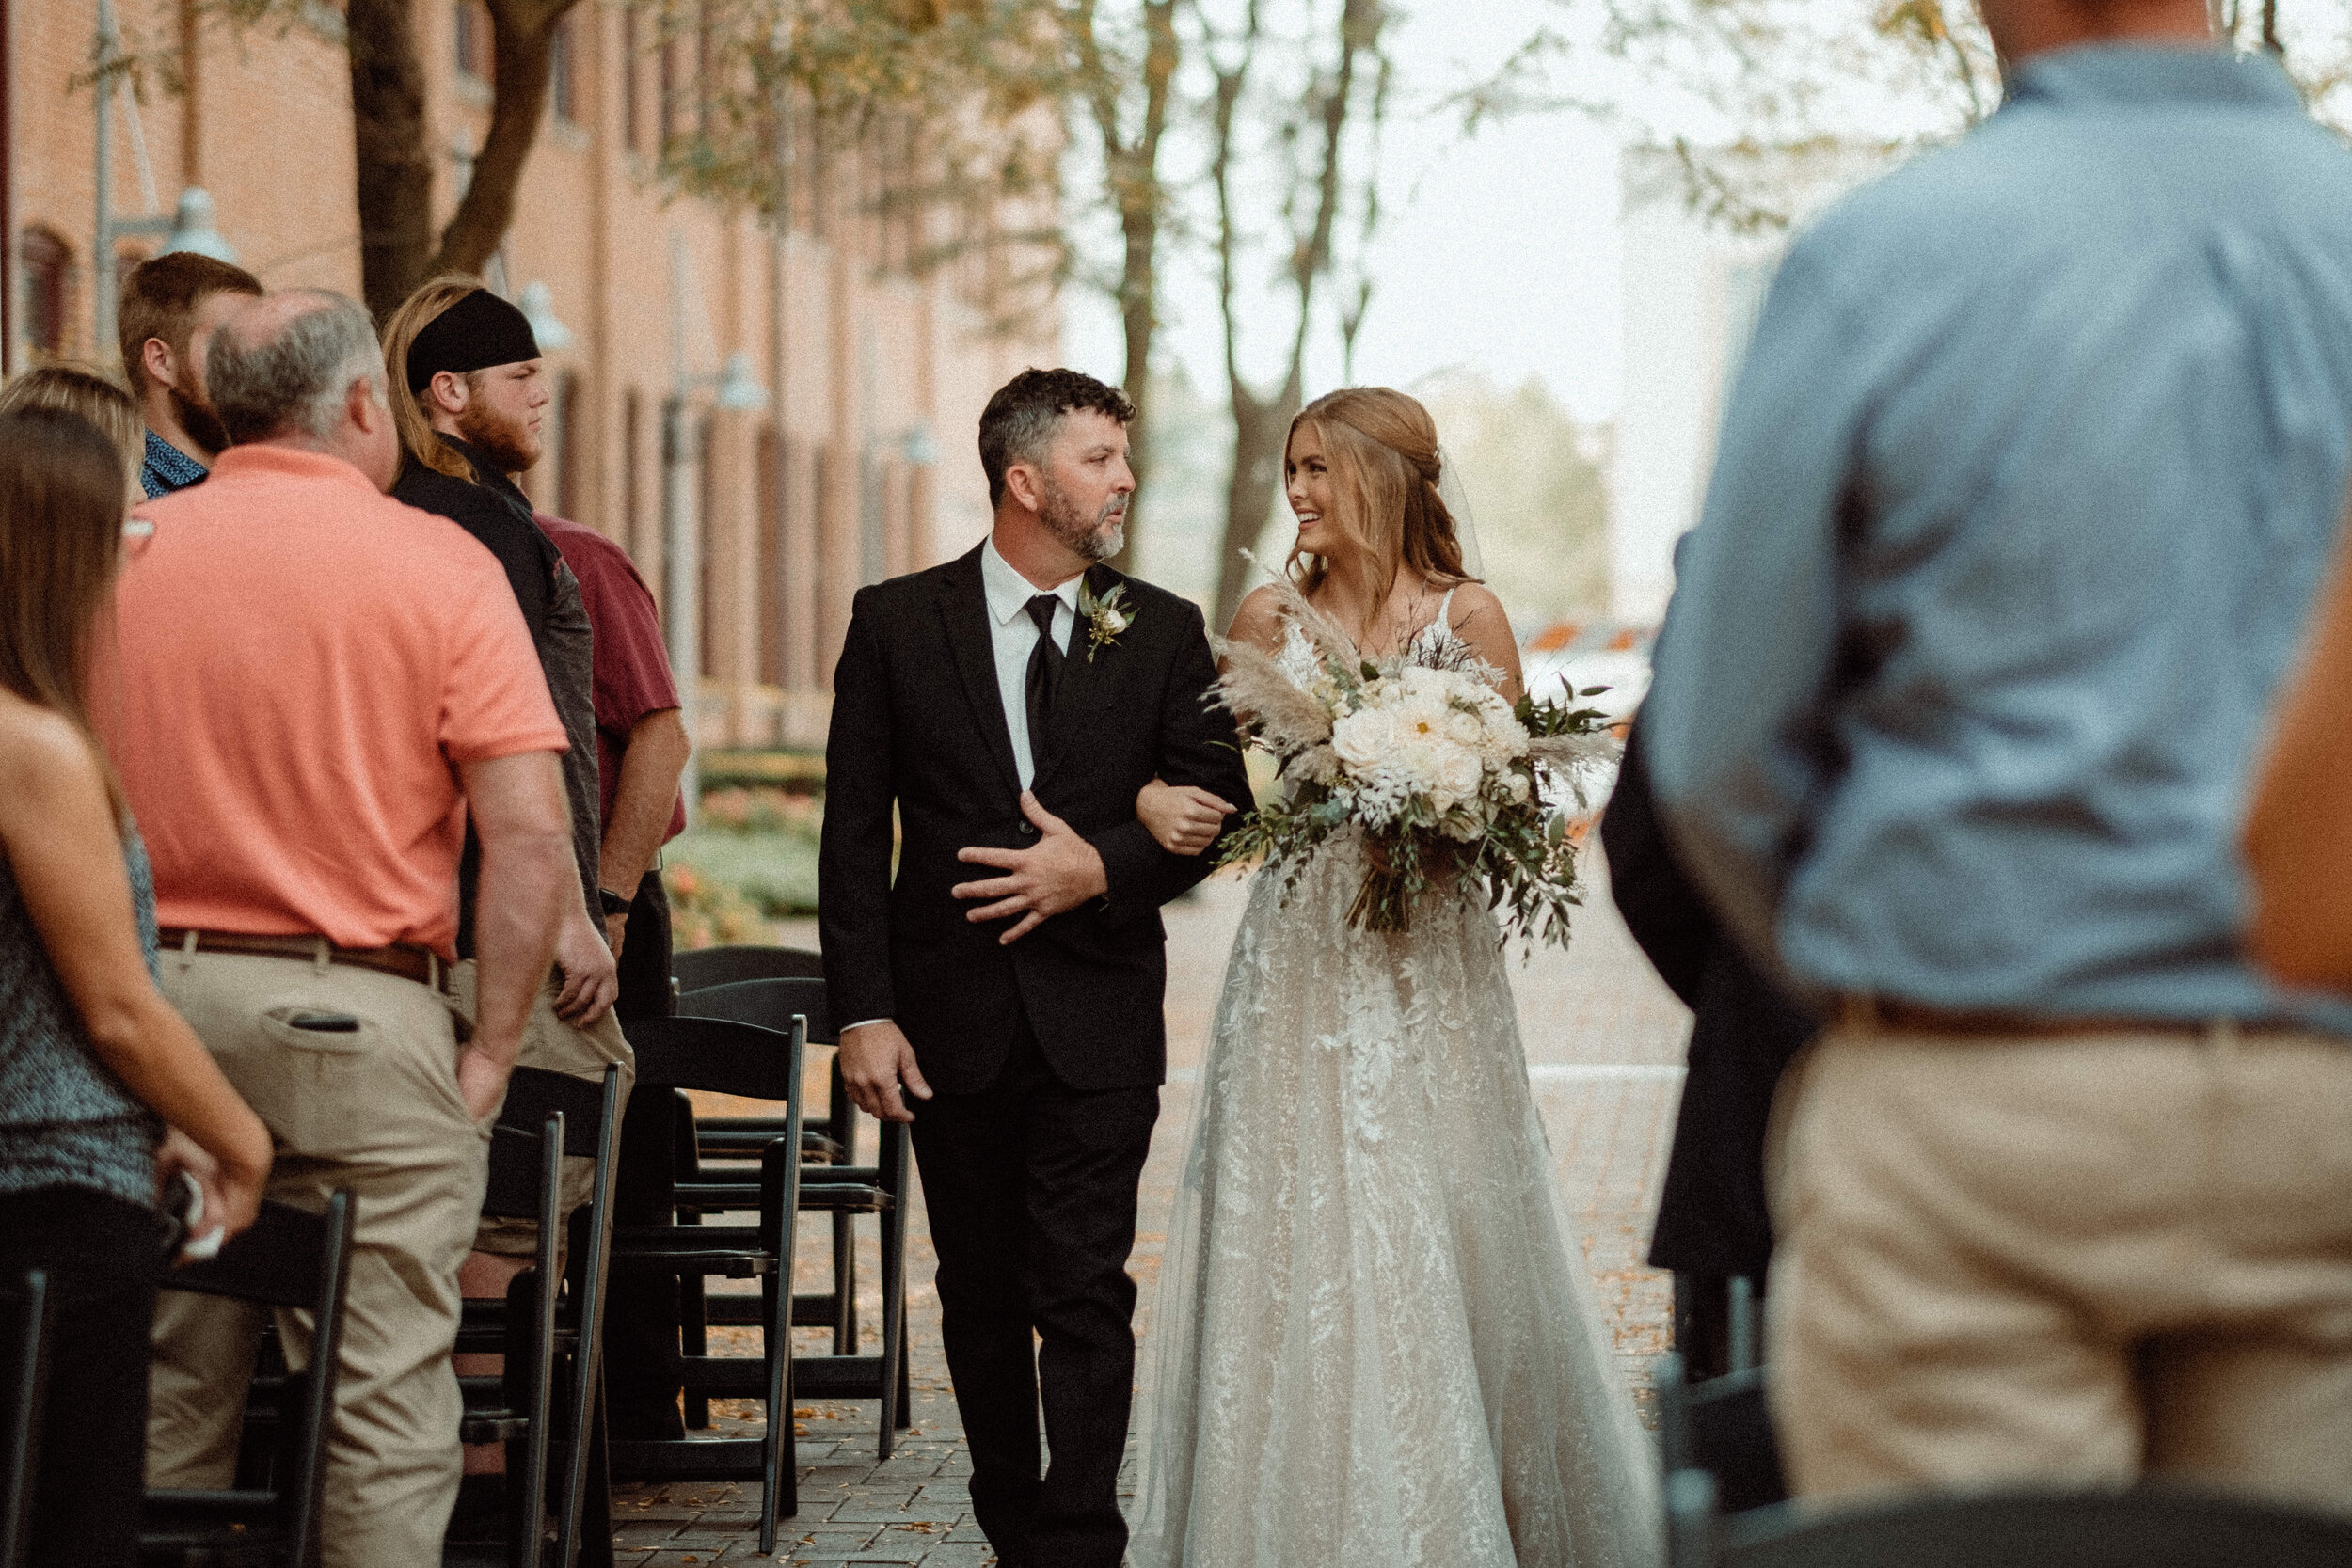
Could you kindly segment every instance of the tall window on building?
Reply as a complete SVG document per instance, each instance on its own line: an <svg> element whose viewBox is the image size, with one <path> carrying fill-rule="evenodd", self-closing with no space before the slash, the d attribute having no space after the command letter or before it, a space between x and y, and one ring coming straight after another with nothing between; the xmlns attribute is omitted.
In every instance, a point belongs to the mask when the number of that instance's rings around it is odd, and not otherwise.
<svg viewBox="0 0 2352 1568"><path fill-rule="evenodd" d="M707 413L698 420L692 442L697 487L694 525L697 538L699 614L699 667L703 677L714 677L718 673L715 578L713 570L715 533L715 422Z"/></svg>
<svg viewBox="0 0 2352 1568"><path fill-rule="evenodd" d="M576 520L581 516L583 451L577 436L581 425L580 379L577 373L566 370L557 376L552 400L552 423L555 438L555 473L554 508L558 515Z"/></svg>
<svg viewBox="0 0 2352 1568"><path fill-rule="evenodd" d="M659 103L657 106L657 133L653 150L658 154L665 150L671 137L676 134L681 111L681 44L675 36L662 39L659 52Z"/></svg>
<svg viewBox="0 0 2352 1568"><path fill-rule="evenodd" d="M643 152L642 110L641 101L644 40L641 25L641 14L635 7L623 8L621 19L621 131L624 149L630 152Z"/></svg>
<svg viewBox="0 0 2352 1568"><path fill-rule="evenodd" d="M784 531L787 476L783 441L771 426L759 434L757 453L758 514L758 628L760 681L782 688L786 683Z"/></svg>
<svg viewBox="0 0 2352 1568"><path fill-rule="evenodd" d="M623 394L620 436L623 466L621 543L641 563L646 559L642 547L641 523L643 518L641 446L642 436L641 397L636 388L628 388Z"/></svg>
<svg viewBox="0 0 2352 1568"><path fill-rule="evenodd" d="M453 41L454 63L457 72L486 84L493 76L491 26L486 8L480 0L453 0Z"/></svg>
<svg viewBox="0 0 2352 1568"><path fill-rule="evenodd" d="M557 22L549 37L549 94L551 109L556 119L566 124L578 124L577 76L574 16L567 14Z"/></svg>
<svg viewBox="0 0 2352 1568"><path fill-rule="evenodd" d="M712 99L712 81L714 73L714 47L712 9L708 0L701 0L697 7L694 60L695 85L695 132L698 136L707 137L711 129Z"/></svg>
<svg viewBox="0 0 2352 1568"><path fill-rule="evenodd" d="M71 250L60 237L45 228L27 228L21 242L22 311L26 346L37 363L63 357L72 312L72 263Z"/></svg>

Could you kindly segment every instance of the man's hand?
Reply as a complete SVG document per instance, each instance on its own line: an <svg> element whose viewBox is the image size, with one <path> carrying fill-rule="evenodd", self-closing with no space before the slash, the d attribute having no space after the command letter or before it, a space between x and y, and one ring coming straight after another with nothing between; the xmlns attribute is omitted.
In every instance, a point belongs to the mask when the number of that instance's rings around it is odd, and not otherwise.
<svg viewBox="0 0 2352 1568"><path fill-rule="evenodd" d="M884 1020L846 1029L837 1049L846 1091L861 1109L882 1120L911 1123L915 1117L903 1101L900 1090L928 1101L933 1094L920 1073L913 1048L895 1021Z"/></svg>
<svg viewBox="0 0 2352 1568"><path fill-rule="evenodd" d="M1020 915L1022 919L999 938L1001 944L1009 945L1046 920L1108 892L1108 878L1099 852L1062 820L1045 810L1031 792L1024 791L1020 799L1025 816L1041 832L1041 843L1025 851L968 847L959 851L959 861L993 867L1009 875L953 887L953 896L964 900L995 900L971 911L967 918L976 923Z"/></svg>
<svg viewBox="0 0 2352 1568"><path fill-rule="evenodd" d="M477 1125L492 1117L501 1106L519 1040L508 1044L503 1051L486 1047L480 1034L459 1053L456 1074L461 1094L469 1113Z"/></svg>
<svg viewBox="0 0 2352 1568"><path fill-rule="evenodd" d="M607 943L616 962L624 948L628 913L625 912L606 915L604 921Z"/></svg>
<svg viewBox="0 0 2352 1568"><path fill-rule="evenodd" d="M617 962L613 950L588 921L584 910L567 915L559 933L553 959L563 981L553 1006L558 1016L576 1026L590 1027L601 1019L618 997Z"/></svg>

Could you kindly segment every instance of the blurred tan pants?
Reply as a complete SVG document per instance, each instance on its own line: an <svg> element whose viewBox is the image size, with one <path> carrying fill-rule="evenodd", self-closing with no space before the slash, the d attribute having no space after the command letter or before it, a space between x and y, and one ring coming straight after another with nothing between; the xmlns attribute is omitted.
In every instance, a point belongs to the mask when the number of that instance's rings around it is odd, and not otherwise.
<svg viewBox="0 0 2352 1568"><path fill-rule="evenodd" d="M1767 1307L1775 1414L1793 1488L1814 1497L1921 1486L2124 1484L2144 1473L2352 1510L2352 1045L2321 1037L2221 1026L2199 1034L2108 1033L2023 1037L1830 1029L1783 1085L1775 1176L1776 1253Z"/></svg>
<svg viewBox="0 0 2352 1568"><path fill-rule="evenodd" d="M292 959L167 951L161 958L163 990L272 1132L278 1154L267 1196L316 1211L334 1187L356 1189L357 1226L324 1502L325 1568L406 1568L437 1562L459 1481L461 1399L449 1361L460 1313L457 1271L471 1242L486 1179L487 1127L472 1123L456 1083L454 1017L424 985L363 970ZM265 1308L167 1291L158 1306L151 1382L150 1484L177 1487L226 1487L232 1480L243 1406ZM308 1314L278 1313L278 1330L291 1361L307 1365L311 1336ZM303 1011L353 1014L360 1028L345 1034L295 1029L288 1020Z"/></svg>
<svg viewBox="0 0 2352 1568"><path fill-rule="evenodd" d="M621 1066L620 1099L624 1108L633 1086L634 1058L616 1016L610 1010L594 1025L583 1029L559 1018L552 1006L560 990L560 978L551 974L534 1002L515 1065L561 1072L600 1084L606 1065L616 1062ZM536 1251L537 1224L531 1219L483 1217L478 1224L473 1250L527 1258ZM561 1211L566 1217L589 1200L594 1179L594 1160L583 1156L568 1156L563 1164ZM475 1013L476 963L469 958L453 966L453 987L463 1015L470 1022Z"/></svg>

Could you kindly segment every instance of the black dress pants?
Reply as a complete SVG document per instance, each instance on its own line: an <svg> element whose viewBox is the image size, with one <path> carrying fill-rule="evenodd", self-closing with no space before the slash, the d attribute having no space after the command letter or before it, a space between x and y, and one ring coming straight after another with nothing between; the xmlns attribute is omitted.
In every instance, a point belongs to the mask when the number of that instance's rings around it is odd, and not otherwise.
<svg viewBox="0 0 2352 1568"><path fill-rule="evenodd" d="M632 1438L683 1435L677 1405L678 1291L675 1275L615 1265L609 1284L604 1340L609 1418L614 1435ZM666 1090L635 1092L624 1111L614 1184L613 1212L616 1225L655 1225L669 1221L675 1183L675 1095ZM647 872L634 897L617 966L620 989L615 1009L625 1032L630 1020L671 1016L672 918L659 870Z"/></svg>
<svg viewBox="0 0 2352 1568"><path fill-rule="evenodd" d="M40 1465L35 1481L30 1562L39 1568L133 1568L138 1558L138 1528L143 1498L149 1395L148 1359L163 1229L155 1212L89 1189L59 1187L0 1196L0 1266L13 1275L36 1267L47 1274L51 1314L48 1389L40 1419Z"/></svg>
<svg viewBox="0 0 2352 1568"><path fill-rule="evenodd" d="M1133 1389L1135 1285L1124 1267L1134 1242L1138 1181L1160 1105L1157 1088L1080 1093L1055 1077L1026 1027L996 1082L977 1093L915 1102L913 1134L936 1254L946 1353L975 1468L970 1486L975 1515L1006 1568L1119 1568L1128 1534L1116 1497ZM1052 1465L1041 1477L1040 1402Z"/></svg>

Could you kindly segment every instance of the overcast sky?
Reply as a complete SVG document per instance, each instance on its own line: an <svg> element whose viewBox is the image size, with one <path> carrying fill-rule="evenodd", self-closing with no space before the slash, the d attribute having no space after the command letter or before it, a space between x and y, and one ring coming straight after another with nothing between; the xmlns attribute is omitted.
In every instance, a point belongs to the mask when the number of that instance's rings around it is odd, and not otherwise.
<svg viewBox="0 0 2352 1568"><path fill-rule="evenodd" d="M1546 18L1546 0L1409 0L1411 10L1391 38L1403 90L1387 132L1383 185L1389 211L1373 263L1378 288L1358 346L1357 380L1403 387L1456 365L1477 370L1507 387L1534 374L1581 420L1606 419L1621 396L1616 134L1572 114L1528 115L1463 138L1458 124L1429 107L1445 89L1491 71ZM1216 296L1205 257L1184 252L1171 268L1161 352L1179 356L1203 388L1221 387L1223 376ZM1115 319L1104 297L1092 290L1072 290L1066 303L1065 351L1071 362L1114 379L1122 367ZM1310 363L1309 396L1337 386L1341 372L1335 335L1326 331Z"/></svg>

